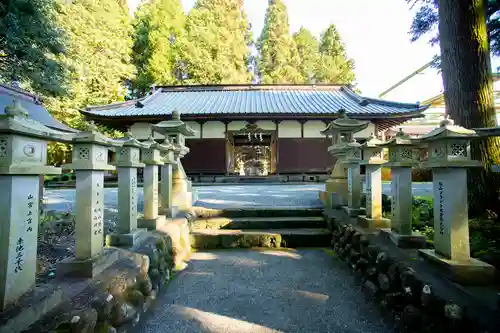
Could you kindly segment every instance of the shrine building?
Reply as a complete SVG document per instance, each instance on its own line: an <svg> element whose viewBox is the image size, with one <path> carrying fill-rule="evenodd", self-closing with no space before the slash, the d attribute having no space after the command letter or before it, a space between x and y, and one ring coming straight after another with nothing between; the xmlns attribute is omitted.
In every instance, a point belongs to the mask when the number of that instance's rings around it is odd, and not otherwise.
<svg viewBox="0 0 500 333"><path fill-rule="evenodd" d="M319 85L205 85L154 87L149 95L144 98L102 106L93 106L81 111L87 119L111 128L122 130L128 129L138 140L146 140L152 133L151 125L169 119L174 110L180 112L182 120L197 132L195 136L187 139L186 145L190 148L190 153L183 158L183 164L187 174L194 178L221 177L266 177L270 175L292 175L313 180L328 174L335 162L326 149L331 144L321 133L327 124L338 117L339 110L344 110L349 118L371 121L365 130L355 134L355 138L361 140L373 134L378 135L388 129L421 115L428 108L419 104L393 102L360 96L347 86ZM155 133L155 139L162 139L161 135Z"/></svg>

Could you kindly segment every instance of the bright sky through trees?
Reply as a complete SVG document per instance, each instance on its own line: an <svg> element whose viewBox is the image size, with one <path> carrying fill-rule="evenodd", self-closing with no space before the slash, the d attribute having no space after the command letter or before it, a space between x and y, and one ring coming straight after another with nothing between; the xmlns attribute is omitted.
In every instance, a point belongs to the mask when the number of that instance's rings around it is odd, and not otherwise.
<svg viewBox="0 0 500 333"><path fill-rule="evenodd" d="M389 87L425 64L435 55L439 53L438 49L427 44L425 38L412 44L408 34L412 21L414 12L410 12L408 4L403 0L307 0L284 0L288 10L291 33L297 32L302 25L307 28L317 36L332 23L335 24L345 44L348 56L354 59L356 66L355 70L358 87L364 95L375 97ZM263 26L268 0L245 0L245 7L255 37L259 36ZM398 96L398 100L416 103L415 96L431 96L440 91L442 84L439 75L432 74L427 78L419 80L419 93L402 96ZM187 12L193 5L196 0L181 0ZM129 4L132 10L140 0L129 0ZM493 61L493 68L500 65L499 61Z"/></svg>

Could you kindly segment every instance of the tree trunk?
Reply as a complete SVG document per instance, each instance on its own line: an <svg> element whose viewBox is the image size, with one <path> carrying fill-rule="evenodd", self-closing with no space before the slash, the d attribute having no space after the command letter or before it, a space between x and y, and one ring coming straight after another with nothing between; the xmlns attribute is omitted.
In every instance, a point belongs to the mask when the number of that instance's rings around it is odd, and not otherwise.
<svg viewBox="0 0 500 333"><path fill-rule="evenodd" d="M495 127L496 123L489 45L486 24L486 0L439 0L439 26L441 53L441 61L445 100L447 112L456 124L468 128ZM472 158L480 160L484 163L484 169L470 170L469 175L469 216L476 216L491 210L498 213L500 209L498 191L500 187L500 175L490 172L491 165L500 160L500 141L496 137L473 142L472 148Z"/></svg>

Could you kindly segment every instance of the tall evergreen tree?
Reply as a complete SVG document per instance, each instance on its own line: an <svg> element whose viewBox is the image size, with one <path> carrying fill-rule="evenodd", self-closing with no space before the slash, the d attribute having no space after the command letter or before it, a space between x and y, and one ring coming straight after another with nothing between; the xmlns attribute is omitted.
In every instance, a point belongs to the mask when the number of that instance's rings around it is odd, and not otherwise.
<svg viewBox="0 0 500 333"><path fill-rule="evenodd" d="M300 30L293 35L293 39L297 47L299 57L300 61L299 69L302 76L303 82L312 83L316 83L316 72L320 56L319 55L319 45L318 41L307 28L301 27Z"/></svg>
<svg viewBox="0 0 500 333"><path fill-rule="evenodd" d="M252 79L247 65L250 55L250 39L246 14L243 9L243 0L198 0L188 16L186 23L186 30L189 37L184 56L188 75L187 82L204 84L223 83L249 83Z"/></svg>
<svg viewBox="0 0 500 333"><path fill-rule="evenodd" d="M137 75L134 87L143 92L149 89L152 84L163 84L172 85L181 82L184 78L182 56L182 51L185 35L184 31L185 15L180 0L152 0L142 4L138 9L134 26L134 34L133 61L137 70Z"/></svg>
<svg viewBox="0 0 500 333"><path fill-rule="evenodd" d="M495 106L493 95L493 86L491 74L490 50L488 42L486 0L439 0L439 36L441 51L441 65L443 80L445 104L447 112L457 124L469 128L493 127L496 125ZM483 214L488 210L500 213L499 197L500 181L500 176L490 171L491 164L497 164L500 159L500 140L496 138L489 138L474 143L472 151L472 157L482 161L486 167L481 170L471 170L469 178L469 203L471 216Z"/></svg>
<svg viewBox="0 0 500 333"><path fill-rule="evenodd" d="M13 81L19 81L23 88L40 93L63 94L66 70L54 57L64 51L62 35L54 23L54 0L1 0L0 5L0 82L9 84Z"/></svg>
<svg viewBox="0 0 500 333"><path fill-rule="evenodd" d="M269 0L269 4L266 12L264 28L258 41L257 46L260 54L259 63L259 73L261 82L266 84L279 83L298 83L303 82L303 78L299 70L299 57L296 45L290 34L287 10L285 5L282 0Z"/></svg>
<svg viewBox="0 0 500 333"><path fill-rule="evenodd" d="M59 119L75 127L81 127L81 117L77 109L94 104L107 104L114 101L123 100L126 94L125 81L133 76L133 67L130 63L130 56L132 43L131 36L131 25L127 7L123 0L74 0L70 1L58 0L57 12L55 23L67 36L66 53L57 59L70 69L70 83L67 90L67 96L63 98L49 98L47 104L48 108Z"/></svg>
<svg viewBox="0 0 500 333"><path fill-rule="evenodd" d="M345 47L335 26L333 24L328 27L326 31L322 33L319 48L320 54L320 58L316 74L317 81L322 83L345 84L349 84L353 83L355 79L354 68L354 61L348 58L346 54Z"/></svg>

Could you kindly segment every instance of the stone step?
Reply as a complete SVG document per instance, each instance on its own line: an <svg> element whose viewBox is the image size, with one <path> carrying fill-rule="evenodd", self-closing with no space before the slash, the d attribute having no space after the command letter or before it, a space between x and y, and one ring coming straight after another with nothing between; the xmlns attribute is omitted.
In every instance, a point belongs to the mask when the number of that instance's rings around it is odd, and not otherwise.
<svg viewBox="0 0 500 333"><path fill-rule="evenodd" d="M199 218L225 217L229 218L252 217L300 217L323 216L323 208L266 208L258 207L260 208L220 209L214 209L196 206L192 208L194 212Z"/></svg>
<svg viewBox="0 0 500 333"><path fill-rule="evenodd" d="M219 217L204 219L198 219L192 222L190 225L191 230L194 231L208 229L241 229L245 230L254 229L285 229L308 228L326 228L326 222L323 217L317 216L313 216L311 217L245 217L235 218Z"/></svg>
<svg viewBox="0 0 500 333"><path fill-rule="evenodd" d="M240 248L263 247L271 248L290 247L321 247L330 245L331 237L331 233L328 229L318 228L304 228L300 229L280 229L258 230L237 230L221 229L217 230L211 229L199 230L191 233L191 244L193 248L198 249Z"/></svg>

